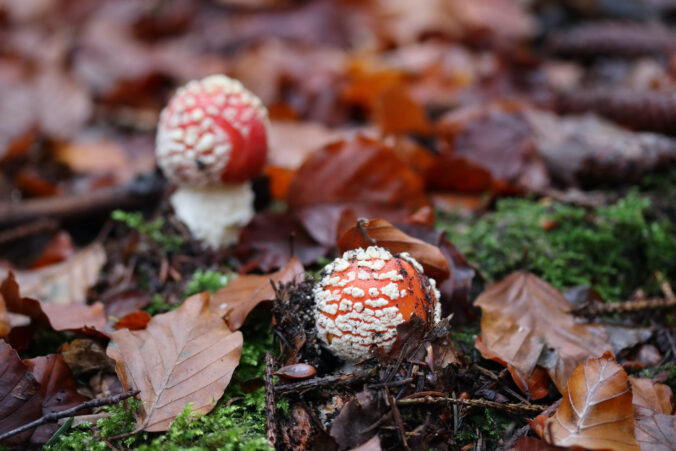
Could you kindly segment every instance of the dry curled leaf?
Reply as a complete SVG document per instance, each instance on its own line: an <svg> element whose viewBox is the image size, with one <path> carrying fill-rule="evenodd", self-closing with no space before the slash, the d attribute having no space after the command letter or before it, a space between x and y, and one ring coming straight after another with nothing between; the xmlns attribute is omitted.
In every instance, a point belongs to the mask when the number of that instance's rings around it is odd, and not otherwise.
<svg viewBox="0 0 676 451"><path fill-rule="evenodd" d="M292 281L301 282L304 276L304 269L302 264L295 256L283 268L276 272L264 275L241 275L235 278L214 294L211 300L211 309L221 316L227 315L226 319L229 327L234 331L241 327L249 313L262 301L273 300L275 296L272 284L287 283Z"/></svg>
<svg viewBox="0 0 676 451"><path fill-rule="evenodd" d="M39 418L42 414L42 404L43 400L40 390L40 384L26 365L22 362L14 349L4 341L0 340L0 434L8 431ZM25 443L30 437L33 431L28 431L18 434L3 441L3 445L16 445Z"/></svg>
<svg viewBox="0 0 676 451"><path fill-rule="evenodd" d="M96 282L100 271L106 260L106 255L104 249L98 242L81 250L65 261L36 270L30 271L15 271L16 281L21 287L22 295L38 299L43 303L70 304L85 303L87 290ZM5 270L0 269L0 278L4 278L7 274Z"/></svg>
<svg viewBox="0 0 676 451"><path fill-rule="evenodd" d="M634 436L634 411L632 403L632 394L627 374L621 366L616 363L612 353L607 352L599 358L589 358L573 372L567 386L562 393L562 402L553 417L547 420L544 430L544 439L549 443L559 446L570 446L575 445L590 449L611 449L617 451L640 450Z"/></svg>
<svg viewBox="0 0 676 451"><path fill-rule="evenodd" d="M131 331L124 329L112 333L107 353L116 363L116 372L125 390L139 389L144 410L135 427L148 431L166 431L177 415L181 413L188 403L193 403L193 412L204 414L212 410L228 385L234 370L238 365L242 346L242 333L229 330L221 316L209 310L209 294L203 293L187 298L177 310L155 316L143 331Z"/></svg>
<svg viewBox="0 0 676 451"><path fill-rule="evenodd" d="M343 233L337 243L340 252L358 248L365 248L372 245L376 245L388 249L394 254L407 252L423 266L426 275L440 281L449 277L449 265L443 253L438 247L408 235L385 220L378 218L361 221Z"/></svg>
<svg viewBox="0 0 676 451"><path fill-rule="evenodd" d="M673 410L673 394L671 388L664 384L654 382L648 378L639 378L629 377L631 383L633 395L633 402L634 406L650 410L659 414L671 414Z"/></svg>
<svg viewBox="0 0 676 451"><path fill-rule="evenodd" d="M574 308L560 292L546 282L534 275L526 272L517 272L490 286L476 299L475 306L482 308L481 331L481 340L490 353L518 370L524 379L530 378L537 365L545 369L561 393L574 369L589 357L611 349L608 333L602 325L579 323L569 312Z"/></svg>

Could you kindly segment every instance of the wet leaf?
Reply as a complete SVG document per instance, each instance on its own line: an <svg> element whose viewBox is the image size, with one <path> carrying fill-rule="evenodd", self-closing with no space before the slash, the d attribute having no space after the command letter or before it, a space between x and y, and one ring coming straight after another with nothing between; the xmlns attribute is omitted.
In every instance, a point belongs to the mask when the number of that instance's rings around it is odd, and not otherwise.
<svg viewBox="0 0 676 451"><path fill-rule="evenodd" d="M521 374L523 379L529 378L537 366L544 368L552 379L558 389L562 392L575 368L588 358L611 348L608 334L602 325L579 323L569 312L574 308L559 291L535 275L525 272L517 272L490 286L476 299L475 306L482 308L481 331L481 339L488 352L515 368Z"/></svg>
<svg viewBox="0 0 676 451"><path fill-rule="evenodd" d="M42 397L42 414L44 415L65 410L80 404L88 399L77 392L73 375L62 357L56 354L51 354L47 356L33 358L24 362L39 383ZM31 443L45 443L56 431L59 427L58 423L49 423L36 428L31 437Z"/></svg>
<svg viewBox="0 0 676 451"><path fill-rule="evenodd" d="M225 317L229 327L234 331L241 327L249 313L261 302L275 299L275 294L272 284L287 283L292 281L301 282L305 275L303 266L297 258L292 258L283 268L274 273L263 275L241 275L230 281L227 285L216 292L210 300L211 310Z"/></svg>
<svg viewBox="0 0 676 451"><path fill-rule="evenodd" d="M4 341L0 340L0 433L4 433L35 420L42 415L42 406L43 400L40 389L40 384L26 365L22 362L14 349ZM29 440L32 433L30 430L9 438L2 442L6 446L23 444Z"/></svg>
<svg viewBox="0 0 676 451"><path fill-rule="evenodd" d="M326 146L312 154L299 169L290 186L288 198L289 207L294 209L319 203L359 202L385 206L396 206L414 209L428 204L421 178L397 158L392 149L378 141L363 137L358 137L350 141L344 141Z"/></svg>
<svg viewBox="0 0 676 451"><path fill-rule="evenodd" d="M449 266L445 257L439 248L416 238L410 236L383 219L377 218L361 222L344 232L337 243L340 252L358 248L365 248L372 245L382 246L395 254L407 252L423 266L426 275L440 281L449 277Z"/></svg>
<svg viewBox="0 0 676 451"><path fill-rule="evenodd" d="M193 403L193 412L204 414L212 410L222 395L239 361L242 344L242 333L230 331L220 316L209 310L209 294L201 293L187 299L177 310L155 316L148 324L146 329L138 331L120 330L113 333L107 352L116 362L116 372L125 390L141 389L140 397L144 404L142 416L137 420L137 428L149 431L166 431L174 418L181 413L188 403Z"/></svg>
<svg viewBox="0 0 676 451"><path fill-rule="evenodd" d="M549 443L559 446L568 446L575 445L590 449L638 450L639 446L634 438L634 422L631 390L626 372L616 363L612 353L607 352L601 357L588 359L573 372L567 386L562 393L562 401L554 416L546 421L543 438Z"/></svg>

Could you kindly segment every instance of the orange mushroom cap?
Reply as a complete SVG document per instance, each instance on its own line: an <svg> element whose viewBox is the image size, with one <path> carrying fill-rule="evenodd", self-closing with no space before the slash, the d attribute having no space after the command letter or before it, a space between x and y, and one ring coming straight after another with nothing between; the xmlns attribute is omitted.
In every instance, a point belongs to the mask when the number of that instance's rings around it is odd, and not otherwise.
<svg viewBox="0 0 676 451"><path fill-rule="evenodd" d="M429 324L438 322L440 314L439 294L432 280L425 276L421 265L405 253L394 256L386 249L373 246L366 249L358 249L345 252L341 258L337 258L324 269L322 280L315 286L315 319L319 338L331 352L346 361L355 362L368 358L372 345L380 346L389 351L397 336L397 326L409 320L414 314Z"/></svg>

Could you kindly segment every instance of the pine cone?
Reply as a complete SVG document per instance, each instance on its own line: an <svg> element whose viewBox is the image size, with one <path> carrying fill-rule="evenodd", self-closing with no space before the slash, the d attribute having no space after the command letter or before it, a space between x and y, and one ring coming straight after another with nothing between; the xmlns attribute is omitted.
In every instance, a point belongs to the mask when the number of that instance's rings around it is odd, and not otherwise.
<svg viewBox="0 0 676 451"><path fill-rule="evenodd" d="M636 57L646 55L668 55L676 51L676 33L663 26L613 22L602 22L598 23L588 23L553 35L549 42L549 49L556 54L569 57L587 59L598 57L616 56L625 57Z"/></svg>
<svg viewBox="0 0 676 451"><path fill-rule="evenodd" d="M578 90L560 95L557 102L557 108L560 113L578 113L591 111L633 129L648 131L656 131L674 135L676 131L676 92L624 90L616 87L602 87L604 88L584 89Z"/></svg>

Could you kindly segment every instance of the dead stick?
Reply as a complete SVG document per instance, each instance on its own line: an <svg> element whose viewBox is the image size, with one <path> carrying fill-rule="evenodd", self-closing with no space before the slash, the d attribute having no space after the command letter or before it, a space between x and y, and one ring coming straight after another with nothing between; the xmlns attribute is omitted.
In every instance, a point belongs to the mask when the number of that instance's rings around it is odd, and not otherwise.
<svg viewBox="0 0 676 451"><path fill-rule="evenodd" d="M376 372L376 368L365 371L357 372L349 374L344 374L336 376L329 376L322 378L316 378L296 383L281 385L275 387L275 392L278 394L283 394L308 390L318 389L326 386L349 383L355 381L375 376Z"/></svg>
<svg viewBox="0 0 676 451"><path fill-rule="evenodd" d="M72 408L61 411L48 414L34 421L4 433L0 435L0 441L25 431L41 425L57 421L62 418L69 417L81 410L89 408L94 408L102 406L114 404L133 396L137 395L141 391L135 390L104 398L96 399L91 400L78 405Z"/></svg>
<svg viewBox="0 0 676 451"><path fill-rule="evenodd" d="M136 181L126 185L99 189L76 195L40 198L20 201L21 202L0 202L0 225L10 225L46 217L50 218L79 216L93 213L109 211L118 208L137 208L159 198L163 190L163 185L158 179L146 181Z"/></svg>
<svg viewBox="0 0 676 451"><path fill-rule="evenodd" d="M643 311L673 308L676 307L676 299L651 298L644 300L620 302L621 303L610 303L585 307L572 311L573 315L584 316L589 316L606 314L625 313L635 313Z"/></svg>
<svg viewBox="0 0 676 451"><path fill-rule="evenodd" d="M426 396L419 398L412 398L402 399L396 402L399 405L409 405L446 403L460 405L470 407L494 408L511 412L541 412L546 409L546 406L532 405L526 404L502 403L484 400L469 400L446 397L440 397Z"/></svg>
<svg viewBox="0 0 676 451"><path fill-rule="evenodd" d="M372 245L377 245L377 241L371 237L369 235L367 230L368 220L364 218L360 218L358 219L357 220L356 227L362 235L364 239Z"/></svg>
<svg viewBox="0 0 676 451"><path fill-rule="evenodd" d="M388 402L391 407L394 420L397 427L398 434L405 450L410 451L410 449L406 440L406 433L401 416L401 415L397 406L397 403L391 394L388 387L385 385L384 389Z"/></svg>
<svg viewBox="0 0 676 451"><path fill-rule="evenodd" d="M0 231L0 245L8 243L34 235L55 230L59 227L59 222L50 218L42 218L30 223L20 225L11 229Z"/></svg>
<svg viewBox="0 0 676 451"><path fill-rule="evenodd" d="M274 382L273 377L274 361L272 356L270 353L266 353L265 358L265 398L266 420L266 435L270 445L274 448L276 443L275 404Z"/></svg>

